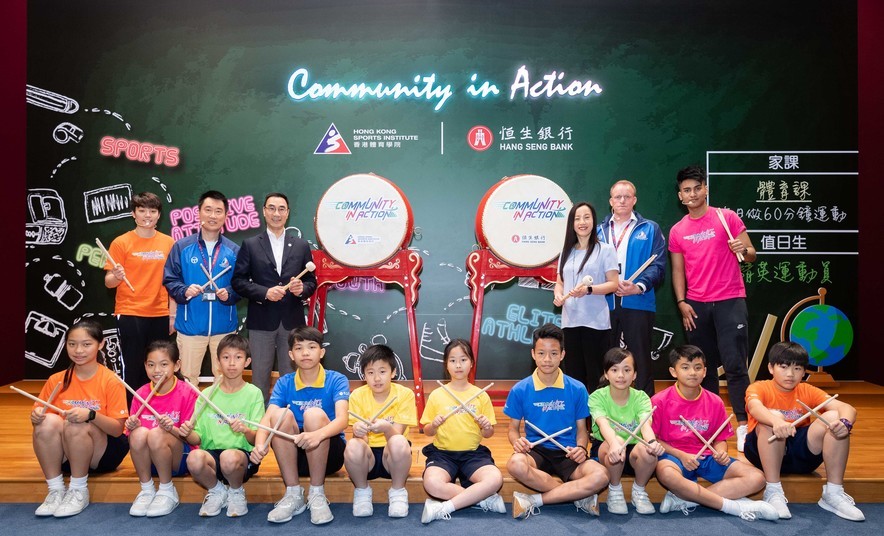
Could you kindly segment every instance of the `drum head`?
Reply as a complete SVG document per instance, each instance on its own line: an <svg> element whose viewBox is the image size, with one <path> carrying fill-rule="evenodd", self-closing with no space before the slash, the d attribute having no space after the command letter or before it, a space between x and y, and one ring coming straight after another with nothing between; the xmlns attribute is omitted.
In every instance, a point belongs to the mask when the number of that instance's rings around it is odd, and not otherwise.
<svg viewBox="0 0 884 536"><path fill-rule="evenodd" d="M552 181L544 177L526 174L507 177L494 185L485 195L479 205L476 218L476 233L480 246L488 248L503 261L513 266L528 268L544 266L556 259L562 248L571 202L564 190Z"/></svg>
<svg viewBox="0 0 884 536"><path fill-rule="evenodd" d="M401 190L389 180L374 174L354 174L338 180L325 192L319 202L314 221L317 239L327 254L340 264L360 268L374 267L388 260L409 243L413 230L413 215L410 205Z"/></svg>

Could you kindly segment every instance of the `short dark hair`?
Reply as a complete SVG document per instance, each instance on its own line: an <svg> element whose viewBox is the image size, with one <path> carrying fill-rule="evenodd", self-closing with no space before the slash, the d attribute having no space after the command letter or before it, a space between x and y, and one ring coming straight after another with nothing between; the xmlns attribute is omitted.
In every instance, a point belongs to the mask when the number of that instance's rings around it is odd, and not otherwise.
<svg viewBox="0 0 884 536"><path fill-rule="evenodd" d="M271 192L266 195L264 201L263 206L267 207L266 206L268 201L271 197L276 197L281 198L285 201L287 209L289 206L289 201L286 195L282 193L278 192Z"/></svg>
<svg viewBox="0 0 884 536"><path fill-rule="evenodd" d="M707 178L706 170L702 167L698 165L693 165L680 169L677 173L677 189L679 189L683 181L688 180L695 180L703 184L706 184Z"/></svg>
<svg viewBox="0 0 884 536"><path fill-rule="evenodd" d="M700 358L705 366L707 364L705 355L699 347L687 344L675 347L669 354L669 363L673 368L680 358L684 358L690 362Z"/></svg>
<svg viewBox="0 0 884 536"><path fill-rule="evenodd" d="M532 338L532 348L536 348L537 342L541 339L554 339L558 341L561 348L564 348L564 334L562 329L558 326L551 323L547 323L534 330Z"/></svg>
<svg viewBox="0 0 884 536"><path fill-rule="evenodd" d="M774 344L769 351L768 356L768 360L771 365L798 365L806 368L809 363L809 355L805 348L800 344L790 341L781 341Z"/></svg>
<svg viewBox="0 0 884 536"><path fill-rule="evenodd" d="M232 348L235 350L240 350L244 352L247 358L251 356L249 343L247 339L241 335L235 333L231 333L222 338L217 347L217 354L220 355L222 351L228 348Z"/></svg>
<svg viewBox="0 0 884 536"><path fill-rule="evenodd" d="M322 332L313 326L299 326L290 331L288 338L288 344L290 349L294 347L295 343L305 341L314 342L322 346L324 341L324 338Z"/></svg>
<svg viewBox="0 0 884 536"><path fill-rule="evenodd" d="M375 344L368 347L362 354L360 358L360 368L364 374L364 372L367 365L379 361L386 363L391 369L391 371L396 371L397 369L396 357L394 352L389 346L381 344Z"/></svg>
<svg viewBox="0 0 884 536"><path fill-rule="evenodd" d="M131 198L131 204L133 212L137 208L157 209L159 212L162 208L162 203L159 197L155 194L151 192L140 192L142 193L134 194Z"/></svg>
<svg viewBox="0 0 884 536"><path fill-rule="evenodd" d="M200 195L198 202L198 207L202 208L203 202L207 199L212 199L217 200L222 202L224 206L225 212L229 209L228 199L224 194L216 190L209 190Z"/></svg>

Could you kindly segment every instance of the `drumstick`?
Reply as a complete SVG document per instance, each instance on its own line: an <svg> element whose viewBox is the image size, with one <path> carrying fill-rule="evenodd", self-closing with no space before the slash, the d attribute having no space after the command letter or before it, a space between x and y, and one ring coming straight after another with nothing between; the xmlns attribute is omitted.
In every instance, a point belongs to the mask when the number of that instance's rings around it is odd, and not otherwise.
<svg viewBox="0 0 884 536"><path fill-rule="evenodd" d="M824 401L813 409L814 411L818 411L829 402L833 400L839 396L837 393ZM813 413L806 413L791 423L793 427L794 427L802 421L810 417ZM778 439L775 435L771 435L768 439L768 443L772 443L774 441Z"/></svg>
<svg viewBox="0 0 884 536"><path fill-rule="evenodd" d="M348 411L349 415L369 426L373 423L370 421L352 411Z"/></svg>
<svg viewBox="0 0 884 536"><path fill-rule="evenodd" d="M569 450L560 443L544 432L539 428L526 419L524 422L547 440L551 442L556 446L568 454Z"/></svg>
<svg viewBox="0 0 884 536"><path fill-rule="evenodd" d="M730 420L735 414L731 414L721 425L717 431L709 438L707 445L711 445L711 444L715 439L723 430ZM706 449L705 445L700 451L695 454L693 458L696 460L702 453Z"/></svg>
<svg viewBox="0 0 884 536"><path fill-rule="evenodd" d="M206 404L213 408L225 421L229 425L234 421L213 402L212 402L208 396L207 396L195 386L189 382L185 382L193 390L198 394L198 396L204 400Z"/></svg>
<svg viewBox="0 0 884 536"><path fill-rule="evenodd" d="M581 284L574 287L574 288L578 288L580 286L586 286L588 287L592 285L593 279L591 275L586 275L581 279ZM572 296L570 294L566 294L563 298L563 305L566 300Z"/></svg>
<svg viewBox="0 0 884 536"><path fill-rule="evenodd" d="M61 388L63 384L62 382L58 382L55 387L46 401L46 402L51 404L54 400ZM44 405L44 407L40 409L43 409L43 414L45 414L45 410L46 408Z"/></svg>
<svg viewBox="0 0 884 536"><path fill-rule="evenodd" d="M102 251L103 253L111 263L115 267L120 266L111 256L100 240L96 237L95 241L98 246ZM132 292L135 292L135 288L128 279L128 278L124 276L123 281L125 282Z"/></svg>
<svg viewBox="0 0 884 536"><path fill-rule="evenodd" d="M735 240L735 239L730 230L723 214L719 207L716 212L730 240ZM740 262L743 262L744 260L742 253L738 252L734 252Z"/></svg>
<svg viewBox="0 0 884 536"><path fill-rule="evenodd" d="M228 266L220 272L213 277L209 274L204 266L200 265L209 280L204 284L200 286L201 290L205 290L209 285L214 283L217 288L217 283L215 283L215 279L216 279L225 273L232 268L232 266ZM195 296L185 298L189 301Z"/></svg>
<svg viewBox="0 0 884 536"><path fill-rule="evenodd" d="M138 395L136 391L129 386L119 375L113 374L113 376L119 380L123 385L133 396L137 400L153 414L158 422L161 417L159 413L146 402L143 398Z"/></svg>
<svg viewBox="0 0 884 536"><path fill-rule="evenodd" d="M630 430L626 427L615 421L609 419L609 423L615 427L628 434L628 436L626 439L626 443L617 451L619 452L625 449L630 439L634 438L642 444L649 448L653 448L651 444L644 440L643 438L636 435L640 430L642 425L641 424L634 430Z"/></svg>
<svg viewBox="0 0 884 536"><path fill-rule="evenodd" d="M644 262L626 281L633 282L635 278L641 274L658 256L654 254Z"/></svg>
<svg viewBox="0 0 884 536"><path fill-rule="evenodd" d="M283 290L288 290L295 280L300 280L302 276L303 276L309 271L311 272L315 270L316 266L312 261L308 261L305 265L305 268L292 280L288 284L283 287Z"/></svg>
<svg viewBox="0 0 884 536"><path fill-rule="evenodd" d="M484 392L488 390L490 387L494 385L494 381L488 384L488 385L481 389L481 391L472 396L468 399L461 404L463 405L467 404L479 396ZM446 420L459 410L461 408L458 408L451 411L443 417L443 420Z"/></svg>
<svg viewBox="0 0 884 536"><path fill-rule="evenodd" d="M168 377L165 374L152 388L150 393L144 400L145 403L149 403L149 402L158 391ZM143 405L139 409L135 414L134 417L138 418L142 413L147 406Z"/></svg>
<svg viewBox="0 0 884 536"><path fill-rule="evenodd" d="M437 383L465 410L475 419L478 419L478 415L469 407L456 396L444 383L437 379Z"/></svg>
<svg viewBox="0 0 884 536"><path fill-rule="evenodd" d="M530 442L529 444L532 448L535 446L550 440L573 429L570 426L566 428L552 434L548 436L542 438L534 442Z"/></svg>
<svg viewBox="0 0 884 536"><path fill-rule="evenodd" d="M679 416L680 420L699 438L704 444L703 450L702 448L700 452L701 452L707 448L714 453L717 451L711 446L711 442L706 440L687 419L680 415Z"/></svg>
<svg viewBox="0 0 884 536"><path fill-rule="evenodd" d="M297 435L292 435L261 424L257 422L251 421L243 418L239 420L244 423L269 432L274 433L279 436L292 441L297 441L298 439ZM223 414L221 411L216 408L216 410ZM233 421L228 420L228 424Z"/></svg>
<svg viewBox="0 0 884 536"><path fill-rule="evenodd" d="M198 418L201 413L207 406L205 400L200 399L201 406L197 409L196 408L191 418L191 422L195 422ZM215 390L221 377L213 377L213 382L211 386L210 385L211 391L207 396L210 398L214 395ZM189 384L187 380L184 381Z"/></svg>
<svg viewBox="0 0 884 536"><path fill-rule="evenodd" d="M372 416L371 420L372 422L376 420L381 414L393 404L398 397L398 395L394 395L385 405Z"/></svg>
<svg viewBox="0 0 884 536"><path fill-rule="evenodd" d="M66 412L62 409L54 405L20 389L14 386L10 385L9 388L28 398L43 405L45 407L53 410L62 415Z"/></svg>
<svg viewBox="0 0 884 536"><path fill-rule="evenodd" d="M830 422L821 415L815 410L811 408L803 402L797 399L796 400L798 403L812 414L819 420L825 424L829 429L832 426Z"/></svg>
<svg viewBox="0 0 884 536"><path fill-rule="evenodd" d="M275 434L279 433L278 430L282 422L285 418L290 407L290 404L287 404L281 413L277 421L273 427L273 429L268 436L265 441L262 445L262 449L268 448L272 439Z"/></svg>

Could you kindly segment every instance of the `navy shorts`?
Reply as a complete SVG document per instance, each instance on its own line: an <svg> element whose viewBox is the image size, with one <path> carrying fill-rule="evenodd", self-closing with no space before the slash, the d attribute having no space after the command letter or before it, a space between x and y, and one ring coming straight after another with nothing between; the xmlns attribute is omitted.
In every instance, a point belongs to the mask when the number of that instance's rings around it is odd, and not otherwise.
<svg viewBox="0 0 884 536"><path fill-rule="evenodd" d="M726 465L722 465L715 461L713 457L708 455L698 460L699 464L698 468L692 471L686 470L679 460L674 456L667 454L663 454L658 460L669 460L676 464L686 479L696 482L699 476L713 484L721 481L730 465L737 461L736 459L731 457Z"/></svg>
<svg viewBox="0 0 884 536"><path fill-rule="evenodd" d="M327 476L337 472L343 467L344 461L344 451L346 444L345 440L338 435L329 438L329 447L325 475ZM309 468L306 451L300 448L296 448L297 453L298 475L301 477L310 477Z"/></svg>
<svg viewBox="0 0 884 536"><path fill-rule="evenodd" d="M188 474L187 463L187 455L193 450L192 446L185 442L179 465L177 468L173 468L171 476L176 477L183 476ZM158 476L157 470L153 463L151 465L151 472L152 476Z"/></svg>
<svg viewBox="0 0 884 536"><path fill-rule="evenodd" d="M816 470L823 462L822 452L815 454L810 451L808 446L807 437L809 426L796 428L796 433L794 437L790 437L785 440L786 446L780 470L781 474L808 474ZM744 454L747 460L759 469L763 469L757 445L758 439L755 429L747 435L744 450Z"/></svg>
<svg viewBox="0 0 884 536"><path fill-rule="evenodd" d="M470 477L480 468L489 465L495 465L490 450L483 445L479 445L476 450L468 451L450 451L437 449L432 443L425 446L422 450L427 459L425 470L432 466L444 469L450 475L452 483L459 478L462 486L466 487L470 482Z"/></svg>
<svg viewBox="0 0 884 536"><path fill-rule="evenodd" d="M527 454L533 459L539 470L558 477L564 482L568 482L579 464L568 458L566 453L560 449L549 449L535 445Z"/></svg>
<svg viewBox="0 0 884 536"><path fill-rule="evenodd" d="M631 466L630 455L637 444L629 444L626 448L624 467L622 475L635 476L634 468ZM600 441L592 438L590 453L590 458L604 465L598 456L599 450L604 441Z"/></svg>
<svg viewBox="0 0 884 536"><path fill-rule="evenodd" d="M95 468L90 468L87 474L98 474L105 473L116 470L128 453L129 449L128 436L122 433L119 437L107 436L107 445L104 453ZM70 465L67 459L62 464L62 472L66 474L70 474Z"/></svg>
<svg viewBox="0 0 884 536"><path fill-rule="evenodd" d="M367 480L373 480L379 478L391 479L392 477L383 464L383 454L385 447L371 447L371 450L374 456L374 464L367 476Z"/></svg>
<svg viewBox="0 0 884 536"><path fill-rule="evenodd" d="M212 456L215 461L216 469L216 478L225 484L230 484L222 473L220 459L221 453L227 450L233 450L241 452L245 455L247 462L246 469L243 478L243 483L247 482L250 478L250 477L258 472L260 464L254 464L249 458L250 453L243 449L205 449L206 452Z"/></svg>

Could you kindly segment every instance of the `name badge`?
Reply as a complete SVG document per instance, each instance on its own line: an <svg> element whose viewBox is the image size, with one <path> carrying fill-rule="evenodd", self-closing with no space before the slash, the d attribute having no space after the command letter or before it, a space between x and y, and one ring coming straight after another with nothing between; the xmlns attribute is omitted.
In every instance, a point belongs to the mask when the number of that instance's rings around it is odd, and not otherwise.
<svg viewBox="0 0 884 536"><path fill-rule="evenodd" d="M216 293L214 292L204 292L202 295L202 301L215 301L216 299Z"/></svg>

